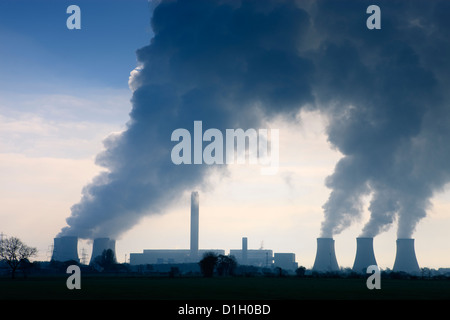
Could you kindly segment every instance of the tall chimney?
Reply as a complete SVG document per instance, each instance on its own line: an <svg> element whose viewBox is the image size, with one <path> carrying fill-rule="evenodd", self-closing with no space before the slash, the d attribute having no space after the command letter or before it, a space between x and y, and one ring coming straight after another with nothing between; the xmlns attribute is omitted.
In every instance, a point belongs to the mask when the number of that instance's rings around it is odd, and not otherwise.
<svg viewBox="0 0 450 320"><path fill-rule="evenodd" d="M190 253L190 257L192 261L197 261L198 257L199 243L199 195L197 191L193 191L191 195L191 226Z"/></svg>
<svg viewBox="0 0 450 320"><path fill-rule="evenodd" d="M373 238L369 237L360 237L356 239L357 243L357 247L355 259L354 264L352 270L358 273L365 273L368 266L373 265L377 265L374 253L373 244Z"/></svg>
<svg viewBox="0 0 450 320"><path fill-rule="evenodd" d="M62 262L71 260L79 262L78 251L78 238L74 236L65 236L63 237L54 238L54 243L52 256L51 260L56 261L60 261Z"/></svg>
<svg viewBox="0 0 450 320"><path fill-rule="evenodd" d="M314 265L312 270L314 271L321 272L338 271L339 269L335 253L334 243L334 239L330 238L317 238L317 250Z"/></svg>
<svg viewBox="0 0 450 320"><path fill-rule="evenodd" d="M113 251L114 255L114 259L116 262L115 245L115 240L108 238L98 238L94 239L90 263L91 264L94 262L97 257L102 255L103 251L110 249Z"/></svg>
<svg viewBox="0 0 450 320"><path fill-rule="evenodd" d="M242 240L242 264L245 265L248 263L248 246L247 237L243 237Z"/></svg>
<svg viewBox="0 0 450 320"><path fill-rule="evenodd" d="M416 274L420 273L420 269L416 258L414 246L414 239L408 238L401 238L396 240L397 247L396 256L393 269L394 272L400 272L400 271L412 274Z"/></svg>

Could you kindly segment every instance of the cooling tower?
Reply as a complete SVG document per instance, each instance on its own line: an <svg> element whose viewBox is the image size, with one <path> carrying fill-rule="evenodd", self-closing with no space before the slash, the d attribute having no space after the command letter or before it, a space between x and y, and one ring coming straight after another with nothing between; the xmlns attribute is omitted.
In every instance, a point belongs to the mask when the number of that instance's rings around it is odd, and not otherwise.
<svg viewBox="0 0 450 320"><path fill-rule="evenodd" d="M191 232L190 237L191 235L190 242L190 257L192 261L196 261L198 259L199 241L199 197L198 192L192 192L191 197Z"/></svg>
<svg viewBox="0 0 450 320"><path fill-rule="evenodd" d="M52 258L51 260L56 261L62 261L60 262L72 260L79 262L78 251L78 238L74 236L63 236L65 237L54 238L54 242Z"/></svg>
<svg viewBox="0 0 450 320"><path fill-rule="evenodd" d="M412 274L420 273L420 269L416 258L414 246L414 239L407 239L397 239L396 244L397 242L397 247L396 256L393 269L394 272L400 272L400 271Z"/></svg>
<svg viewBox="0 0 450 320"><path fill-rule="evenodd" d="M366 273L367 266L373 265L377 265L374 253L373 246L373 238L367 237L360 238L355 239L357 240L357 247L355 259L354 264L352 270L359 273Z"/></svg>
<svg viewBox="0 0 450 320"><path fill-rule="evenodd" d="M92 253L90 261L91 265L99 255L100 257L105 249L106 250L111 249L114 253L114 259L116 262L115 247L115 240L108 238L95 238L93 244Z"/></svg>
<svg viewBox="0 0 450 320"><path fill-rule="evenodd" d="M330 238L317 238L317 249L316 256L313 268L313 271L323 272L338 271L339 269L335 253L334 243L334 239Z"/></svg>

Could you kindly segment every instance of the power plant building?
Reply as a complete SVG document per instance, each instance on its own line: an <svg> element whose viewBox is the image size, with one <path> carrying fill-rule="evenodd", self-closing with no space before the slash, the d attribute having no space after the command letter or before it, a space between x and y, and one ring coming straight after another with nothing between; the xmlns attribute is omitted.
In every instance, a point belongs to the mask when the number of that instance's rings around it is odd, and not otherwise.
<svg viewBox="0 0 450 320"><path fill-rule="evenodd" d="M218 249L209 249L199 250L199 193L195 191L191 193L191 210L190 233L190 249L149 249L143 250L143 253L130 253L130 265L149 264L159 264L182 263L196 263L200 261L205 253L212 252L218 255L224 255L226 251Z"/></svg>
<svg viewBox="0 0 450 320"><path fill-rule="evenodd" d="M130 265L151 264L164 264L187 263L196 263L201 259L204 254L208 252L212 252L218 255L225 255L225 251L218 249L198 250L198 258L192 261L191 255L191 251L187 249L147 249L140 253L130 253Z"/></svg>
<svg viewBox="0 0 450 320"><path fill-rule="evenodd" d="M283 270L294 271L298 268L298 264L295 260L295 254L293 253L275 253L274 256L274 266L283 269Z"/></svg>
<svg viewBox="0 0 450 320"><path fill-rule="evenodd" d="M245 265L249 265L261 267L271 267L273 264L273 251L265 249L256 249L246 250L247 259L245 264L244 261L243 256L245 256L245 252L243 255L243 250L239 249L230 249L230 255L235 257L238 264Z"/></svg>
<svg viewBox="0 0 450 320"><path fill-rule="evenodd" d="M191 192L190 233L190 249L146 249L141 253L130 253L130 265L163 264L197 263L202 259L204 254L212 252L217 255L225 255L225 250L219 249L199 249L199 196L198 192ZM247 237L242 237L242 249L233 249L229 251L229 255L234 257L237 263L244 266L252 266L266 268L270 268L276 266L284 270L295 271L297 267L294 253L275 253L271 250L265 249L248 249L248 241ZM78 237L73 236L54 237L54 245L53 249L52 260L62 262L72 260L79 263L78 250ZM106 250L112 250L114 256L114 260L117 261L116 252L116 241L107 237L93 239L92 253L89 264L93 266L97 257L101 256Z"/></svg>
<svg viewBox="0 0 450 320"><path fill-rule="evenodd" d="M221 249L199 249L199 197L198 192L191 192L190 249L147 249L140 253L130 253L130 265L155 264L196 263L200 261L205 253L212 252L218 255L225 255L225 251ZM262 267L272 267L274 264L274 255L272 250L261 249L253 250L248 250L248 238L242 237L242 249L230 250L229 254L235 258L237 263L241 265L248 265ZM297 265L295 262L295 254L291 253L281 253L277 255L276 261L281 268L288 270L295 270Z"/></svg>

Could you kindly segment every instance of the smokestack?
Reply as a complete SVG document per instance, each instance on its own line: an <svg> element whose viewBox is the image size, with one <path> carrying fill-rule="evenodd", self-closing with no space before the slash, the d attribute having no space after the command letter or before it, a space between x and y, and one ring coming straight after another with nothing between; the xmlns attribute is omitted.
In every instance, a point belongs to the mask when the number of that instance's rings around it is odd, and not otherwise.
<svg viewBox="0 0 450 320"><path fill-rule="evenodd" d="M334 243L334 239L330 238L317 238L317 249L316 256L313 268L313 271L323 272L332 271L338 271L339 269L335 253Z"/></svg>
<svg viewBox="0 0 450 320"><path fill-rule="evenodd" d="M356 238L357 242L357 247L355 259L354 264L352 270L359 273L365 273L368 266L373 265L377 265L374 253L373 246L373 238L369 237L360 237Z"/></svg>
<svg viewBox="0 0 450 320"><path fill-rule="evenodd" d="M245 265L247 264L248 250L248 246L247 237L243 237L242 240L242 264Z"/></svg>
<svg viewBox="0 0 450 320"><path fill-rule="evenodd" d="M197 191L193 191L191 195L191 228L190 251L190 256L192 261L196 261L198 259L199 241L199 195Z"/></svg>
<svg viewBox="0 0 450 320"><path fill-rule="evenodd" d="M54 238L54 244L52 258L51 260L56 261L60 261L62 262L72 260L79 262L78 251L77 244L78 246L78 238L74 236L64 236L60 237Z"/></svg>
<svg viewBox="0 0 450 320"><path fill-rule="evenodd" d="M416 258L414 246L414 239L408 238L401 239L397 239L396 244L397 244L397 248L395 261L393 269L394 272L398 272L402 271L411 274L415 274L420 273L420 269Z"/></svg>
<svg viewBox="0 0 450 320"><path fill-rule="evenodd" d="M98 256L101 256L104 250L106 250L110 249L113 251L114 255L114 259L116 262L115 245L115 240L108 238L96 238L93 243L92 256L91 254L90 264L92 264Z"/></svg>

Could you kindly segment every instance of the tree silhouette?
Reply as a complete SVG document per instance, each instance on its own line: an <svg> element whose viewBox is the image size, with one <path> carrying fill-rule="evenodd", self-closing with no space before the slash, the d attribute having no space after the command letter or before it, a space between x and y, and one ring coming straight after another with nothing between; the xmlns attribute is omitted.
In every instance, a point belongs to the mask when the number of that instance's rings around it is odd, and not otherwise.
<svg viewBox="0 0 450 320"><path fill-rule="evenodd" d="M204 277L212 277L214 272L214 269L216 265L218 260L218 256L215 253L211 252L206 252L203 256L202 261L201 259L199 263L201 270L201 271Z"/></svg>
<svg viewBox="0 0 450 320"><path fill-rule="evenodd" d="M298 277L303 277L305 275L306 269L305 267L301 266L297 268L295 272Z"/></svg>
<svg viewBox="0 0 450 320"><path fill-rule="evenodd" d="M10 237L0 241L0 258L4 260L8 264L11 269L11 276L14 280L15 276L15 273L19 266L37 253L37 249L26 245L19 239L15 237Z"/></svg>
<svg viewBox="0 0 450 320"><path fill-rule="evenodd" d="M219 255L217 261L217 271L220 276L225 275L233 275L235 269L237 265L237 263L234 257L233 256Z"/></svg>
<svg viewBox="0 0 450 320"><path fill-rule="evenodd" d="M112 249L103 250L103 251L101 255L96 257L94 261L106 271L110 271L115 265L116 264L114 252Z"/></svg>

